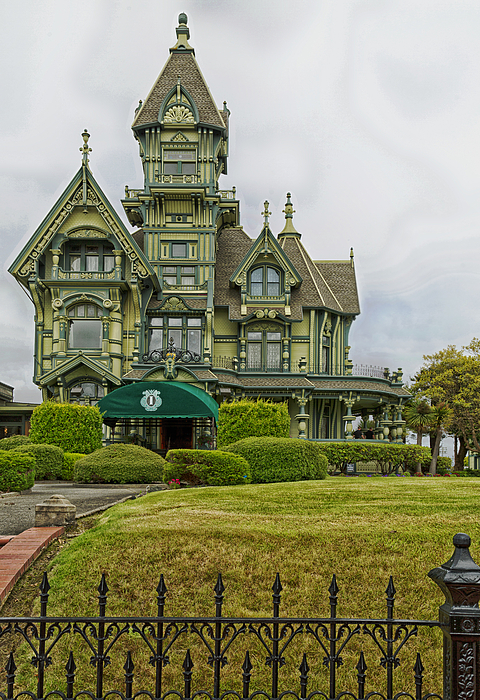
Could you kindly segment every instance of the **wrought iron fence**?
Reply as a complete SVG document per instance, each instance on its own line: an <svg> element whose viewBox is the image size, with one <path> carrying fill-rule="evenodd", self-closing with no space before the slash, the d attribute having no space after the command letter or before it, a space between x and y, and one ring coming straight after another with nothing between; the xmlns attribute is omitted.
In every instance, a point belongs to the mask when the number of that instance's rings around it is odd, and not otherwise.
<svg viewBox="0 0 480 700"><path fill-rule="evenodd" d="M116 696L125 700L143 696L157 700L172 697L188 700L195 698L250 700L257 696L269 700L285 698L305 699L396 700L404 697L413 700L443 699L439 693L423 693L424 666L418 652L412 670L412 690L395 688L395 678L403 653L423 628L441 627L443 632L444 700L476 700L480 686L477 674L477 645L480 634L480 570L469 554L470 537L461 533L454 538L455 552L449 561L428 574L446 594L446 603L441 607L439 620L398 619L394 617L395 589L391 578L386 591L386 617L382 619L337 617L338 586L334 575L329 590L330 615L325 617L286 617L280 615L282 585L278 573L273 584L272 615L264 617L225 617L223 611L225 587L220 574L214 589L215 614L211 617L170 617L165 614L167 588L162 575L157 588L157 615L150 617L111 617L106 615L108 587L104 575L98 588L98 615L91 617L57 617L47 615L49 584L45 573L40 589L40 617L0 618L0 642L9 635L20 636L32 655L31 663L35 669L33 691L18 686L16 662L12 651L5 668L6 690L0 693L2 700L24 697L34 700L56 696L62 699L85 697L98 699ZM354 686L339 687L339 671L346 659L356 664ZM288 665L298 668L295 686L283 687L282 677ZM372 662L380 669L384 679L381 687L371 688L370 671ZM368 639L375 653L372 661L367 660L366 650L352 643ZM117 680L110 688L109 667L121 667L122 680ZM58 663L63 654L63 680L58 680ZM84 679L86 666L91 668L90 686ZM176 666L176 674L165 676L169 666ZM310 652L304 651L301 642L308 640ZM232 663L235 667L233 675L224 670ZM149 665L151 669L150 688L147 681ZM85 668L77 668L80 657ZM54 683L49 682L49 674L53 674ZM244 645L238 655L240 641Z"/></svg>

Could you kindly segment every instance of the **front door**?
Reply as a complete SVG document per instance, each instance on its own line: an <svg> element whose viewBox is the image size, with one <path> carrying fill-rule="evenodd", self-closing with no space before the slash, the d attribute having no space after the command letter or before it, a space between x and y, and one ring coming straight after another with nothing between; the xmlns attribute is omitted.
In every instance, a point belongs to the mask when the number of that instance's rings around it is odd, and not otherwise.
<svg viewBox="0 0 480 700"><path fill-rule="evenodd" d="M193 446L193 419L162 419L162 450L167 451L171 449L191 449Z"/></svg>

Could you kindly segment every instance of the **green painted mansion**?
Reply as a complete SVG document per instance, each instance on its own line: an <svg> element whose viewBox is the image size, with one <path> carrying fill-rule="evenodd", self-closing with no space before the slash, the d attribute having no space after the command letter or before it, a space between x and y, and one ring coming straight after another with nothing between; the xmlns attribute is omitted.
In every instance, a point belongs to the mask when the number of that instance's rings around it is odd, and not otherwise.
<svg viewBox="0 0 480 700"><path fill-rule="evenodd" d="M82 160L80 169L12 265L9 272L28 290L35 304L36 339L33 380L42 390L43 399L101 404L107 427L119 437L135 429L146 446L160 451L172 447L196 447L211 433L219 402L246 397L288 401L291 418L291 436L312 439L350 439L353 416L374 416L377 438L400 440L403 432L402 408L410 396L402 385L402 372L382 372L377 376L359 376L349 357L349 334L353 320L360 313L352 250L345 260L313 261L293 223L294 207L287 193L283 231L270 230L268 201L258 231L251 237L243 229L235 190L222 190L220 181L227 168L229 153L229 109L217 107L196 61L185 14L181 14L177 31L177 42L145 101L137 107L132 127L142 161L144 180L142 188L126 188L122 204L133 233L125 226L95 180L89 165L89 133L83 132Z"/></svg>

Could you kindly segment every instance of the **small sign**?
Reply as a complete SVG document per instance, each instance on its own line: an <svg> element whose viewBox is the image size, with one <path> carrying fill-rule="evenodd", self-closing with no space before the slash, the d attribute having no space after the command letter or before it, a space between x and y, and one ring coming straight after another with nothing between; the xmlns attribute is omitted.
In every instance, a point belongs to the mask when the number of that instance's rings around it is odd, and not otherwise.
<svg viewBox="0 0 480 700"><path fill-rule="evenodd" d="M347 467L346 469L347 473L355 473L356 469L356 463L347 463Z"/></svg>

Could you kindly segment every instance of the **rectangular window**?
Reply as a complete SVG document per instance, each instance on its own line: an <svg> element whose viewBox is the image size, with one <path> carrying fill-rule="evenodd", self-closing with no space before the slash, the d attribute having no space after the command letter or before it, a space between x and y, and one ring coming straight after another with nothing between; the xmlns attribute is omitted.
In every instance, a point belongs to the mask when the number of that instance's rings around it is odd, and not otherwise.
<svg viewBox="0 0 480 700"><path fill-rule="evenodd" d="M168 328L168 342L170 342L170 339L173 339L174 346L178 349L182 349L182 330L176 330Z"/></svg>
<svg viewBox="0 0 480 700"><path fill-rule="evenodd" d="M187 244L185 243L172 243L172 257L180 258L184 258L187 257Z"/></svg>
<svg viewBox="0 0 480 700"><path fill-rule="evenodd" d="M81 255L71 254L69 257L69 266L71 271L79 272L81 269Z"/></svg>
<svg viewBox="0 0 480 700"><path fill-rule="evenodd" d="M188 318L187 323L188 326L201 326L202 323L202 319L198 317L193 317L195 318Z"/></svg>
<svg viewBox="0 0 480 700"><path fill-rule="evenodd" d="M189 329L187 332L187 349L199 355L201 351L201 330L193 330Z"/></svg>
<svg viewBox="0 0 480 700"><path fill-rule="evenodd" d="M149 332L149 352L156 350L162 349L163 345L163 330L159 328L152 328Z"/></svg>
<svg viewBox="0 0 480 700"><path fill-rule="evenodd" d="M180 327L184 324L183 323L182 317L174 317L168 319L168 323L169 327L172 326L178 327L179 325Z"/></svg>
<svg viewBox="0 0 480 700"><path fill-rule="evenodd" d="M162 327L163 325L163 317L152 317L150 320L150 325L153 326L157 326Z"/></svg>
<svg viewBox="0 0 480 700"><path fill-rule="evenodd" d="M109 272L113 270L115 266L115 258L116 257L107 255L109 256L104 255L103 258L103 267L105 272Z"/></svg>
<svg viewBox="0 0 480 700"><path fill-rule="evenodd" d="M248 347L248 358L247 363L248 369L257 370L261 370L261 363L262 347L261 343L255 343L249 342ZM259 335L261 336L261 332Z"/></svg>
<svg viewBox="0 0 480 700"><path fill-rule="evenodd" d="M69 348L101 349L101 342L102 324L100 320L76 320L70 322L69 339Z"/></svg>
<svg viewBox="0 0 480 700"><path fill-rule="evenodd" d="M267 343L267 369L279 369L281 362L281 347L280 343L273 343L269 342L271 343Z"/></svg>

